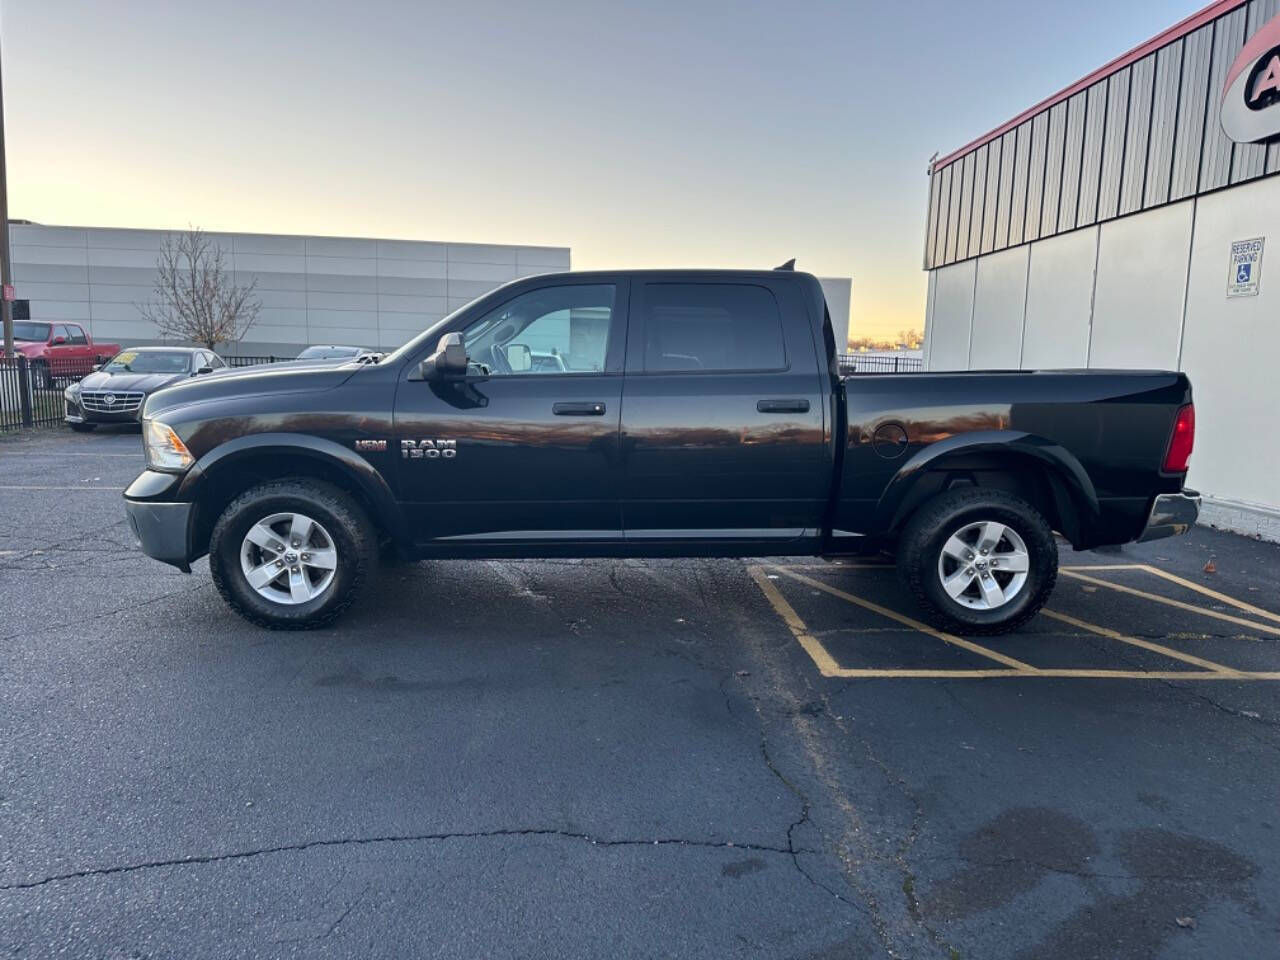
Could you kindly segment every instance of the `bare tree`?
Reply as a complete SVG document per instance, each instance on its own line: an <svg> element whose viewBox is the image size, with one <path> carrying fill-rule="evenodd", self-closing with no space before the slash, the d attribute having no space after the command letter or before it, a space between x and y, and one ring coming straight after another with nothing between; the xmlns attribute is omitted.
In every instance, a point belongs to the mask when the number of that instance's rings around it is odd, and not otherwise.
<svg viewBox="0 0 1280 960"><path fill-rule="evenodd" d="M162 339L178 339L200 344L211 350L219 343L238 343L257 318L262 305L255 295L256 279L246 285L237 284L226 266L221 247L206 236L200 228L192 228L184 232L166 234L158 258L153 300L137 306L143 318L154 323Z"/></svg>

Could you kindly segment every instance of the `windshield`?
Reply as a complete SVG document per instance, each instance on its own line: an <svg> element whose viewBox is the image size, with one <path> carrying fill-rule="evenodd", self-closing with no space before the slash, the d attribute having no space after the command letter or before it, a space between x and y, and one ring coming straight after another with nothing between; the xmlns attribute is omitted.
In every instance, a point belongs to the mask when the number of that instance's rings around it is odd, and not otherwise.
<svg viewBox="0 0 1280 960"><path fill-rule="evenodd" d="M126 351L119 354L103 367L104 372L113 373L184 373L190 370L191 355L185 352L145 351Z"/></svg>
<svg viewBox="0 0 1280 960"><path fill-rule="evenodd" d="M306 348L298 355L297 359L325 359L354 357L366 352L365 348L349 346L311 346Z"/></svg>
<svg viewBox="0 0 1280 960"><path fill-rule="evenodd" d="M50 324L34 322L14 322L13 327L13 336L15 340L43 342L48 340L50 332Z"/></svg>

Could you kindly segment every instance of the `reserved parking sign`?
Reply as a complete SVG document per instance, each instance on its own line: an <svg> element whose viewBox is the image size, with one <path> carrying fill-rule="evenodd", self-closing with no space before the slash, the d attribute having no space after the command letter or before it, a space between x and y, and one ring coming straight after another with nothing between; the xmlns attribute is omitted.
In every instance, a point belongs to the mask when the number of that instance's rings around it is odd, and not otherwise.
<svg viewBox="0 0 1280 960"><path fill-rule="evenodd" d="M1265 237L1233 242L1231 248L1227 292L1227 298L1258 295L1264 243Z"/></svg>

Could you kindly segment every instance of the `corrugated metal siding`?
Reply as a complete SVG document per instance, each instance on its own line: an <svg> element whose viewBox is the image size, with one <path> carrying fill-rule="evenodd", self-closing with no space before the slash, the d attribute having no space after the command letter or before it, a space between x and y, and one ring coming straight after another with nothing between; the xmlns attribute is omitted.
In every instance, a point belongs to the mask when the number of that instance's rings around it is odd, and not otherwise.
<svg viewBox="0 0 1280 960"><path fill-rule="evenodd" d="M970 239L970 227L973 203L975 154L970 154L963 158L962 167L959 220L957 226L956 249L956 259L960 260L967 259Z"/></svg>
<svg viewBox="0 0 1280 960"><path fill-rule="evenodd" d="M954 262L957 258L957 247L959 218L961 207L963 175L963 163L958 163L951 168L952 174L949 183L949 207L946 237L946 258L948 262Z"/></svg>
<svg viewBox="0 0 1280 960"><path fill-rule="evenodd" d="M934 265L943 265L949 262L946 253L946 239L947 219L949 212L950 183L954 165L950 165L938 174L939 180L938 226L935 233L934 256Z"/></svg>
<svg viewBox="0 0 1280 960"><path fill-rule="evenodd" d="M1056 104L1049 112L1049 131L1047 144L1045 175L1045 186L1042 206L1041 229L1041 236L1050 236L1056 233L1058 228L1059 206L1064 170L1064 148L1067 114L1067 102Z"/></svg>
<svg viewBox="0 0 1280 960"><path fill-rule="evenodd" d="M1076 222L1080 189L1082 156L1087 99L1087 91L1082 91L1067 101L1067 113L1057 229L1061 230L1070 229Z"/></svg>
<svg viewBox="0 0 1280 960"><path fill-rule="evenodd" d="M970 227L968 247L970 257L976 255L980 252L985 211L988 156L989 152L988 145L984 145L974 153L973 200L970 217Z"/></svg>
<svg viewBox="0 0 1280 960"><path fill-rule="evenodd" d="M1013 187L1016 158L1017 129L1005 133L1001 139L1001 162L996 222L994 240L994 250L1004 249L1009 243L1011 216L1014 191Z"/></svg>
<svg viewBox="0 0 1280 960"><path fill-rule="evenodd" d="M1155 54L1136 62L1132 68L1130 85L1128 130L1125 142L1119 213L1123 215L1142 209L1145 186L1147 150L1151 131L1152 100L1155 71Z"/></svg>
<svg viewBox="0 0 1280 960"><path fill-rule="evenodd" d="M1199 180L1199 164L1205 129L1206 110L1209 93L1208 83L1213 36L1213 24L1208 24L1186 37L1183 42L1182 70L1169 196L1173 202L1196 194Z"/></svg>
<svg viewBox="0 0 1280 960"><path fill-rule="evenodd" d="M1111 219L1118 215L1121 182L1123 173L1124 151L1127 135L1128 111L1131 71L1127 67L1108 78L1107 121L1104 136L1101 183L1097 221Z"/></svg>
<svg viewBox="0 0 1280 960"><path fill-rule="evenodd" d="M1009 229L1007 245L1011 246L1022 244L1027 239L1025 230L1029 183L1030 164L1031 122L1027 121L1019 126L1016 131L1016 155Z"/></svg>
<svg viewBox="0 0 1280 960"><path fill-rule="evenodd" d="M1250 0L1196 29L1048 108L936 171L931 179L926 263L933 267L1027 242L1280 171L1280 144L1233 144L1220 129L1221 98L1227 71L1247 39L1280 12L1280 0Z"/></svg>
<svg viewBox="0 0 1280 960"><path fill-rule="evenodd" d="M987 173L984 191L984 205L979 253L991 253L995 248L996 225L999 219L998 211L1002 170L1002 139L991 142L988 146L987 165Z"/></svg>
<svg viewBox="0 0 1280 960"><path fill-rule="evenodd" d="M1042 222L1041 218L1045 179L1048 129L1048 112L1037 115L1031 122L1031 148L1028 171L1027 206L1024 229L1024 241L1036 240L1041 236Z"/></svg>
<svg viewBox="0 0 1280 960"><path fill-rule="evenodd" d="M935 256L935 249L939 218L938 213L939 191L942 175L940 171L934 171L929 178L930 184L930 192L928 214L928 221L926 227L925 256L924 261L926 269L932 269L937 263Z"/></svg>
<svg viewBox="0 0 1280 960"><path fill-rule="evenodd" d="M1243 45L1246 11L1242 6L1214 22L1215 30L1211 63L1208 104L1206 119L1206 141L1203 148L1199 189L1203 191L1219 188L1229 182L1234 144L1221 129L1221 101L1227 73L1237 53Z"/></svg>
<svg viewBox="0 0 1280 960"><path fill-rule="evenodd" d="M1183 42L1180 40L1157 51L1147 158L1143 207L1148 208L1165 203L1169 198L1173 152L1179 101Z"/></svg>
<svg viewBox="0 0 1280 960"><path fill-rule="evenodd" d="M1085 111L1084 136L1079 194L1077 206L1076 227L1094 223L1097 218L1100 182L1103 154L1103 137L1106 129L1107 87L1106 80L1089 87Z"/></svg>

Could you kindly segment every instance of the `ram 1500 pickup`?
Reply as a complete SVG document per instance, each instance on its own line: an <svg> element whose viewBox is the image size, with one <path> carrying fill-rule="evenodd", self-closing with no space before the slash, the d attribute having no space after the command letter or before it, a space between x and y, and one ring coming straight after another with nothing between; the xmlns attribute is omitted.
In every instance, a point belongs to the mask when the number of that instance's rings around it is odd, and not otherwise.
<svg viewBox="0 0 1280 960"><path fill-rule="evenodd" d="M184 569L207 553L216 588L237 612L263 627L304 629L331 621L351 603L382 554L434 558L835 556L889 548L908 585L936 622L960 633L1011 631L1037 613L1056 583L1059 535L1079 550L1184 532L1198 516L1199 498L1183 488L1195 428L1190 385L1181 373L1108 371L839 374L832 328L819 282L805 272L779 271L567 272L518 280L478 298L388 355L321 364L275 364L185 382L148 396L142 415L147 468L125 491L126 514L146 554Z"/></svg>

